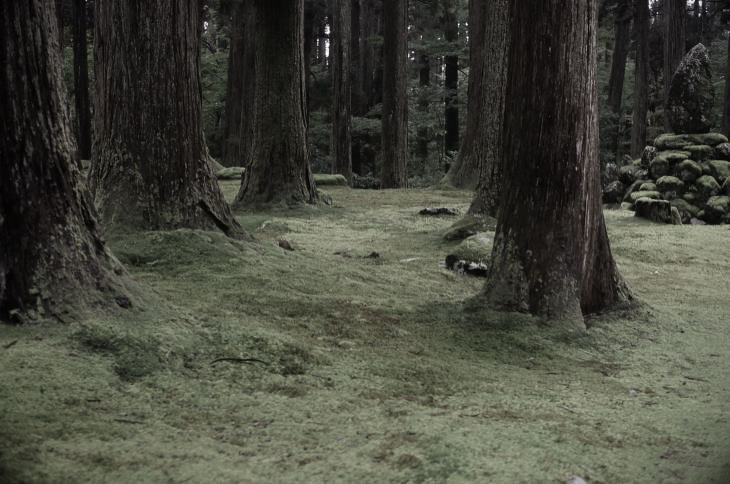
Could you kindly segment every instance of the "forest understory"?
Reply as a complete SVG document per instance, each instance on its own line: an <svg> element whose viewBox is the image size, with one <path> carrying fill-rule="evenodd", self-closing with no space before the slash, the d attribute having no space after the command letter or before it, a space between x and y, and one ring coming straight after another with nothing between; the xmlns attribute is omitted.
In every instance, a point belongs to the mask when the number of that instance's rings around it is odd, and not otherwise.
<svg viewBox="0 0 730 484"><path fill-rule="evenodd" d="M533 316L476 309L483 280L445 269L444 256L458 244L441 237L457 218L418 216L423 207L444 206L466 213L473 192L453 190L354 190L344 187L325 187L334 205L234 213L242 226L255 235L256 241L234 241L219 233L189 230L131 233L109 239L111 249L137 279L174 306L149 307L135 320L93 317L68 325L0 326L0 481L5 482L568 482L575 476L591 483L667 482L723 483L730 475L730 337L726 328L730 306L730 226L655 225L621 209L604 211L612 248L621 273L642 305L587 317L588 331L563 331L545 327ZM220 183L229 203L236 195L239 181ZM285 239L294 251L278 246Z"/></svg>

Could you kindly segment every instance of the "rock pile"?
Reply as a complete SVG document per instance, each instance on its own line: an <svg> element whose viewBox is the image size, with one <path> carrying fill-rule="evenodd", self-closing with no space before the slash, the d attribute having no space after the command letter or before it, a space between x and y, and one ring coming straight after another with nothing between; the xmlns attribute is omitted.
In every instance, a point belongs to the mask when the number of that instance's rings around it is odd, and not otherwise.
<svg viewBox="0 0 730 484"><path fill-rule="evenodd" d="M683 223L706 223L711 224L730 223L730 144L724 135L716 133L697 134L663 134L656 138L653 145L645 149L641 159L621 168L619 178L604 189L604 203L625 203L627 207L636 210L637 215L667 223L677 223L677 215ZM672 216L674 209L678 214Z"/></svg>

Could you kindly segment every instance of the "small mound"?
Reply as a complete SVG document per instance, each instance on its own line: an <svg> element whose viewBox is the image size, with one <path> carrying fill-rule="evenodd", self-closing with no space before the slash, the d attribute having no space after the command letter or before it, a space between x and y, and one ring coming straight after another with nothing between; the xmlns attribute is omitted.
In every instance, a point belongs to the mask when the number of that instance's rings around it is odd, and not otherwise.
<svg viewBox="0 0 730 484"><path fill-rule="evenodd" d="M340 174L314 174L313 176L316 185L321 186L347 186L348 182L346 177Z"/></svg>

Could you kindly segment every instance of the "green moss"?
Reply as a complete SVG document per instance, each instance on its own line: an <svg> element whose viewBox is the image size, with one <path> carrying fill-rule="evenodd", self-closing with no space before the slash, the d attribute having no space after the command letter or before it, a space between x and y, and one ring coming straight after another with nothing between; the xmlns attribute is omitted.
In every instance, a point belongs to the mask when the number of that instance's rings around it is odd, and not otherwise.
<svg viewBox="0 0 730 484"><path fill-rule="evenodd" d="M707 170L707 174L711 176L716 179L719 184L723 184L726 179L730 178L730 161L720 160L711 160L704 163L703 166Z"/></svg>
<svg viewBox="0 0 730 484"><path fill-rule="evenodd" d="M674 192L681 193L684 189L684 182L676 177L670 176L664 176L656 180L657 190L662 193L669 192Z"/></svg>
<svg viewBox="0 0 730 484"><path fill-rule="evenodd" d="M681 149L694 144L688 135L661 134L654 141L654 145L659 151Z"/></svg>
<svg viewBox="0 0 730 484"><path fill-rule="evenodd" d="M219 180L241 180L242 175L245 171L245 167L226 167L217 171L216 175Z"/></svg>
<svg viewBox="0 0 730 484"><path fill-rule="evenodd" d="M462 240L475 234L482 231L489 230L493 231L496 227L496 220L491 217L477 217L469 215L466 215L448 228L443 234L443 238L448 241Z"/></svg>
<svg viewBox="0 0 730 484"><path fill-rule="evenodd" d="M340 174L314 174L313 176L316 185L321 186L347 186L348 182L346 177Z"/></svg>
<svg viewBox="0 0 730 484"><path fill-rule="evenodd" d="M690 160L684 160L678 164L675 168L675 173L683 182L688 183L694 182L698 178L702 175L702 168L699 164L694 161Z"/></svg>
<svg viewBox="0 0 730 484"><path fill-rule="evenodd" d="M438 266L453 245L441 237L452 221L415 215L423 206L450 206L466 212L473 194L467 191L415 190L362 191L331 187L337 206L238 213L238 220L254 232L259 242L236 242L213 233L194 231L153 232L120 236L110 240L113 251L124 254L134 277L178 307L178 320L154 307L128 318L91 316L81 325L0 326L0 480L4 482L398 482L565 482L575 474L591 482L721 482L730 447L725 416L730 395L728 386L727 275L730 271L730 247L725 226L668 226L648 223L623 210L605 210L611 247L624 278L645 307L624 306L585 318L590 331L549 330L528 314L491 312L478 297L484 281L457 275ZM292 253L271 244L281 233L298 248ZM377 250L379 259L334 254L348 248L363 256ZM236 192L238 181L221 183L229 200Z"/></svg>
<svg viewBox="0 0 730 484"><path fill-rule="evenodd" d="M690 159L697 161L701 161L712 158L716 152L712 146L701 144L697 145L688 145L682 149L690 153Z"/></svg>
<svg viewBox="0 0 730 484"><path fill-rule="evenodd" d="M661 193L654 191L639 191L631 194L630 199L632 203L636 203L637 200L642 198L657 199L661 199Z"/></svg>
<svg viewBox="0 0 730 484"><path fill-rule="evenodd" d="M643 192L649 191L654 192L652 191L657 191L657 186L655 183L651 182L645 182L647 183L643 183L639 188L638 191L645 191Z"/></svg>

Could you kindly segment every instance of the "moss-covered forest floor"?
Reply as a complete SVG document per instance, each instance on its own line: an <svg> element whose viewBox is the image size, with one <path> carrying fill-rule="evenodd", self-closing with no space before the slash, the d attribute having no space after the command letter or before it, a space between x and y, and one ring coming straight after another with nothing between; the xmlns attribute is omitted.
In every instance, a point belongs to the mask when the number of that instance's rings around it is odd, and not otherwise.
<svg viewBox="0 0 730 484"><path fill-rule="evenodd" d="M730 475L730 226L677 226L651 224L623 211L605 212L613 249L625 279L647 307L591 316L587 333L551 332L529 317L474 310L482 280L446 271L440 264L454 244L440 238L455 218L417 216L426 205L467 210L470 193L434 190L366 191L330 188L334 206L238 215L240 222L255 234L258 243L230 241L220 234L185 230L136 234L110 240L113 250L137 278L179 308L180 318L152 306L134 321L91 318L79 325L0 326L0 481L56 483L105 482L565 482L577 475L590 483L727 482ZM287 239L296 250L290 252L272 244L276 239ZM222 182L230 199L238 182Z"/></svg>

